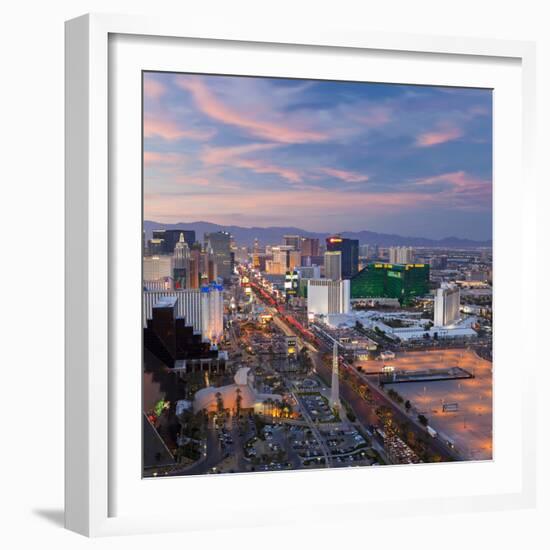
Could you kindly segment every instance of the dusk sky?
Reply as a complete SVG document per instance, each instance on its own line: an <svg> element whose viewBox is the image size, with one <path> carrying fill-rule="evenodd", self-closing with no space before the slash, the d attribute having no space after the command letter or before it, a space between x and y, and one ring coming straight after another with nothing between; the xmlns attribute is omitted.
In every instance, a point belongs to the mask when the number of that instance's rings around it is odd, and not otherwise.
<svg viewBox="0 0 550 550"><path fill-rule="evenodd" d="M432 238L455 237L490 240L492 223L492 95L490 90L321 81L151 73L144 74L144 219L167 223L205 221L223 225L256 226L293 226L312 231L335 232L366 230Z"/></svg>

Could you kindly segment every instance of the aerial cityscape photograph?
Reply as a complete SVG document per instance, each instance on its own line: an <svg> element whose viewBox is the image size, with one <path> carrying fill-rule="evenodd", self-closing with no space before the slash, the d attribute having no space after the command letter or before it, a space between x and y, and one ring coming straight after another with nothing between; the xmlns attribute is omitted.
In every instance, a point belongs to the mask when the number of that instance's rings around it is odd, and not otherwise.
<svg viewBox="0 0 550 550"><path fill-rule="evenodd" d="M143 478L492 460L493 456L492 257L492 91L488 89L144 71L143 78L143 225L142 310L143 320L142 408Z"/></svg>

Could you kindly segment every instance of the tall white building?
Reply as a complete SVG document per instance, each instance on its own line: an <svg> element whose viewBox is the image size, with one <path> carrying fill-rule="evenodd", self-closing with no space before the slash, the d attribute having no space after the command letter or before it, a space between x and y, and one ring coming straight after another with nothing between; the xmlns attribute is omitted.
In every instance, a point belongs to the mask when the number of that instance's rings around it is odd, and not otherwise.
<svg viewBox="0 0 550 550"><path fill-rule="evenodd" d="M406 247L389 247L389 263L396 264L404 264L413 263L414 259L414 249L411 247Z"/></svg>
<svg viewBox="0 0 550 550"><path fill-rule="evenodd" d="M341 251L326 251L324 254L324 273L326 278L336 281L342 279L342 255Z"/></svg>
<svg viewBox="0 0 550 550"><path fill-rule="evenodd" d="M152 313L153 307L161 297L177 297L176 312L177 317L186 319L186 325L193 327L195 333L201 333L203 340L218 342L223 334L223 288L218 285L211 285L200 289L193 289L166 291L143 291L143 325L146 326L148 320L152 319Z"/></svg>
<svg viewBox="0 0 550 550"><path fill-rule="evenodd" d="M172 256L166 255L158 255L153 256L148 256L143 258L143 277L144 281L158 281L167 277L172 277L172 273L173 261Z"/></svg>
<svg viewBox="0 0 550 550"><path fill-rule="evenodd" d="M143 325L146 326L148 320L152 319L152 311L153 307L160 298L167 297L174 297L178 298L176 306L176 314L178 318L184 317L186 321L186 325L193 327L195 333L200 333L202 328L201 322L202 316L200 289L188 289L186 290L172 290L168 291L156 290L147 290L143 292Z"/></svg>
<svg viewBox="0 0 550 550"><path fill-rule="evenodd" d="M175 288L191 288L191 269L190 271L191 259L190 250L188 245L185 241L184 234L180 233L179 241L175 244L173 257L174 279Z"/></svg>
<svg viewBox="0 0 550 550"><path fill-rule="evenodd" d="M337 313L349 313L350 309L350 280L344 280L334 281L327 279L309 279L307 285L307 304L308 316L315 315L327 315Z"/></svg>
<svg viewBox="0 0 550 550"><path fill-rule="evenodd" d="M459 320L460 316L460 291L459 287L453 286L444 286L436 290L434 305L434 327L444 327L452 324Z"/></svg>
<svg viewBox="0 0 550 550"><path fill-rule="evenodd" d="M201 333L204 340L208 340L213 343L217 343L223 338L223 287L219 285L209 285L211 286L201 288Z"/></svg>
<svg viewBox="0 0 550 550"><path fill-rule="evenodd" d="M160 280L143 280L143 286L144 290L151 291L170 291L174 289L173 280L171 277L167 277Z"/></svg>
<svg viewBox="0 0 550 550"><path fill-rule="evenodd" d="M188 245L185 241L183 232L182 234L181 232L179 240L176 244L174 249L174 253L173 264L174 268L189 268L190 251Z"/></svg>

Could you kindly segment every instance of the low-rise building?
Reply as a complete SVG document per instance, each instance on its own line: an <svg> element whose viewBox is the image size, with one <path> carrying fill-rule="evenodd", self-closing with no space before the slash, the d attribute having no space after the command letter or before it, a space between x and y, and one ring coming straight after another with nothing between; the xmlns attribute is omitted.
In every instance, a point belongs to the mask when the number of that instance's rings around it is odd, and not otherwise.
<svg viewBox="0 0 550 550"><path fill-rule="evenodd" d="M283 398L280 394L271 394L258 392L253 386L253 375L248 367L242 367L236 373L234 379L234 383L224 386L219 387L211 386L200 390L194 395L193 408L195 413L205 410L208 412L215 412L219 410L228 410L234 414L238 408L241 410L252 410L259 413L265 410L264 404L267 400L282 402Z"/></svg>

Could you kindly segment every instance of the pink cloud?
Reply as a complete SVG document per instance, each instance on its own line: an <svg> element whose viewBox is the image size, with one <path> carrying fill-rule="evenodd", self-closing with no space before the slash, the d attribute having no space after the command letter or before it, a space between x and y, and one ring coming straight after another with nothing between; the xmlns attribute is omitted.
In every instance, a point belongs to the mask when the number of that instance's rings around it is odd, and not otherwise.
<svg viewBox="0 0 550 550"><path fill-rule="evenodd" d="M302 174L297 170L291 168L279 166L265 160L256 158L246 158L246 155L260 151L270 150L279 146L279 144L252 144L248 145L222 148L206 148L201 156L201 160L208 165L220 165L226 167L241 168L250 170L256 173L265 174L275 174L293 183L300 183L302 180Z"/></svg>
<svg viewBox="0 0 550 550"><path fill-rule="evenodd" d="M162 152L144 151L143 158L145 166L160 165L168 165L181 164L184 160L184 156L178 153L167 152Z"/></svg>
<svg viewBox="0 0 550 550"><path fill-rule="evenodd" d="M204 187L209 186L213 183L207 178L199 176L181 175L182 176L177 176L172 180L176 185L180 185L182 186L187 185Z"/></svg>
<svg viewBox="0 0 550 550"><path fill-rule="evenodd" d="M370 127L377 127L382 126L390 122L392 118L390 108L381 106L382 107L372 107L368 109L366 113L358 117L358 120L363 123Z"/></svg>
<svg viewBox="0 0 550 550"><path fill-rule="evenodd" d="M429 186L442 184L446 184L450 187L439 194L446 197L450 200L458 203L471 209L475 209L486 204L492 197L492 189L491 180L478 178L470 175L463 171L457 171L455 172L446 173L415 181L415 185L422 186Z"/></svg>
<svg viewBox="0 0 550 550"><path fill-rule="evenodd" d="M462 189L489 185L489 181L474 177L469 175L464 171L457 171L437 175L422 179L417 181L418 184L427 185L441 183L450 183L457 188Z"/></svg>
<svg viewBox="0 0 550 550"><path fill-rule="evenodd" d="M463 136L463 131L457 127L443 127L439 130L420 134L416 139L416 145L420 147L428 147L440 144L457 139Z"/></svg>
<svg viewBox="0 0 550 550"><path fill-rule="evenodd" d="M214 131L210 130L187 128L183 128L173 120L165 118L157 114L158 115L146 115L144 118L144 137L149 138L158 137L168 141L174 141L185 138L200 141L207 141L214 135Z"/></svg>
<svg viewBox="0 0 550 550"><path fill-rule="evenodd" d="M245 113L225 104L217 98L199 78L184 77L177 80L179 86L191 94L196 105L204 114L217 121L243 129L255 136L276 142L289 144L324 141L328 136L322 133L275 123L270 121L253 118L249 113Z"/></svg>
<svg viewBox="0 0 550 550"><path fill-rule="evenodd" d="M201 155L201 159L205 164L214 165L224 164L244 155L260 151L273 149L279 146L278 144L265 144L256 143L241 146L223 147L206 147Z"/></svg>
<svg viewBox="0 0 550 550"><path fill-rule="evenodd" d="M303 180L300 172L292 169L274 165L264 161L256 159L239 159L236 164L242 168L246 168L261 174L275 174L293 183L299 183Z"/></svg>
<svg viewBox="0 0 550 550"><path fill-rule="evenodd" d="M166 92L166 88L158 81L152 78L145 76L143 84L143 88L144 96L149 99L156 100L160 99Z"/></svg>
<svg viewBox="0 0 550 550"><path fill-rule="evenodd" d="M350 171L331 168L321 168L320 171L328 175L349 183L357 183L364 182L368 181L369 177L365 175L355 172Z"/></svg>

